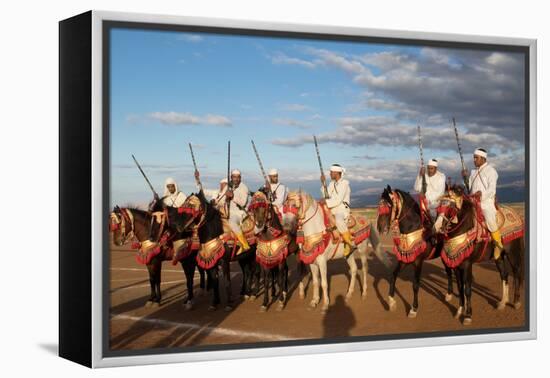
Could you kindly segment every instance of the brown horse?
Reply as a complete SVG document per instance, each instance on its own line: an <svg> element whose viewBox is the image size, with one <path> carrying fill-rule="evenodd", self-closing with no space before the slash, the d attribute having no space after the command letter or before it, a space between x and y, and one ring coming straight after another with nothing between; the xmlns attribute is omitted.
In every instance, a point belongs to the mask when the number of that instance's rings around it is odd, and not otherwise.
<svg viewBox="0 0 550 378"><path fill-rule="evenodd" d="M155 244L149 240L151 233L153 215L149 212L133 208L121 208L116 206L110 214L110 230L113 235L113 241L115 245L120 246L124 245L134 238L140 242L134 247L139 247L144 244L147 245ZM137 260L147 266L151 291L150 296L145 305L157 307L161 305L161 280L162 262L166 260L172 260L172 245L169 243L159 247L158 250L149 250L145 255L138 251ZM197 264L195 258L198 250L191 250L190 243L185 254L180 255L180 261L186 277L187 293L187 297L184 301L184 305L186 309L191 309L194 303L194 297L193 282L195 270ZM199 268L200 280L200 289L205 290L205 277L204 270ZM187 239L190 241L191 233L182 233L177 235L177 239Z"/></svg>
<svg viewBox="0 0 550 378"><path fill-rule="evenodd" d="M438 216L434 224L434 231L444 235L445 241L442 256L445 265L455 270L459 286L459 296L460 304L455 317L459 318L464 311L463 324L467 325L472 323L472 310L471 299L473 279L472 264L494 259L494 246L489 233L484 227L481 210L476 204L478 200L474 197L465 196L463 186L454 186L441 200L437 210ZM506 211L506 216L501 217L502 240L504 248L500 256L495 261L502 283L502 297L496 308L503 311L509 300L508 272L505 260L511 265L514 281L514 293L513 304L516 309L520 307L520 290L523 282L525 245L524 238L523 221L515 212L501 205L501 211Z"/></svg>
<svg viewBox="0 0 550 378"><path fill-rule="evenodd" d="M393 237L394 245L393 249L398 261L391 277L389 291L388 304L391 311L395 311L396 303L394 297L396 281L400 271L405 267L411 265L414 269L413 290L414 294L413 303L407 317L416 318L418 310L418 298L423 262L440 257L441 248L443 243L432 236L431 228L428 216L423 215L419 205L409 193L397 189L393 190L389 185L384 190L379 200L377 226L379 233L387 233L393 226L397 228L399 235ZM452 269L445 267L448 285L445 300L449 302L452 298Z"/></svg>
<svg viewBox="0 0 550 378"><path fill-rule="evenodd" d="M257 239L256 261L259 263L263 273L264 291L264 297L262 305L260 309L263 312L267 310L269 299L269 283L271 277L272 285L272 297L277 298L278 302L277 310L281 311L284 307L286 303L288 291L288 268L287 259L290 254L296 254L299 248L296 242L296 236L285 232L282 225L280 216L266 194L264 190L261 189L253 195L249 206L249 210L254 216ZM297 258L300 281L307 271L304 263ZM275 285L275 277L277 277L278 293L274 293ZM258 287L255 288L257 293Z"/></svg>

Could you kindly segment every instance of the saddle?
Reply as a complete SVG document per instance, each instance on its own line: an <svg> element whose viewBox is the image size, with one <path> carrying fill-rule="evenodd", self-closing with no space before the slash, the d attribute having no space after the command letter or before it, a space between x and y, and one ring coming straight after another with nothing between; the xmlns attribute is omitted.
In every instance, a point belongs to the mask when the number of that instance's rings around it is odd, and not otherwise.
<svg viewBox="0 0 550 378"><path fill-rule="evenodd" d="M241 229L243 233L249 244L256 244L256 236L254 232L255 226L254 219L250 216L246 216L241 225ZM229 220L225 218L222 218L222 223L224 232L221 237L224 242L230 245L234 244L237 239L229 224Z"/></svg>
<svg viewBox="0 0 550 378"><path fill-rule="evenodd" d="M347 223L348 230L351 234L353 240L356 245L360 244L362 242L370 236L370 225L366 217L362 216L356 216L350 213ZM319 205L323 211L324 219L325 226L327 231L331 234L333 238L333 242L338 242L342 237L336 227L333 215L327 207L320 204Z"/></svg>
<svg viewBox="0 0 550 378"><path fill-rule="evenodd" d="M511 241L524 235L524 220L512 207L500 204L497 207L496 221L497 221L498 228L501 234L503 244ZM481 208L481 203L477 197L472 197L471 199L475 206L476 216L476 220L479 225L476 229L479 229L476 236L478 241L490 238L490 233L487 227Z"/></svg>

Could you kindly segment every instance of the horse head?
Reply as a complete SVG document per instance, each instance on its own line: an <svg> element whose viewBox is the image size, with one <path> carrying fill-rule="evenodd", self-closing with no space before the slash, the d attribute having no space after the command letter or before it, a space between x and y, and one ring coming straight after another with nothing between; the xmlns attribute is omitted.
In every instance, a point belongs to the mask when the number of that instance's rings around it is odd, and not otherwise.
<svg viewBox="0 0 550 378"><path fill-rule="evenodd" d="M269 201L267 196L264 191L259 190L252 195L252 198L249 206L247 211L251 212L255 221L256 229L263 230L269 220L270 213L272 205Z"/></svg>
<svg viewBox="0 0 550 378"><path fill-rule="evenodd" d="M110 215L110 230L113 234L113 240L114 244L118 246L122 246L128 242L132 238L134 233L134 229L133 216L131 212L124 208L120 208L119 206L115 206L113 210Z"/></svg>
<svg viewBox="0 0 550 378"><path fill-rule="evenodd" d="M394 192L390 186L388 185L383 191L380 197L378 205L377 214L377 229L379 233L386 233L389 231L392 220L392 216L395 214L394 210L396 206L394 196Z"/></svg>
<svg viewBox="0 0 550 378"><path fill-rule="evenodd" d="M206 205L196 194L192 194L187 197L183 204L178 210L177 228L179 232L191 231L192 226L199 225L204 219L206 212Z"/></svg>
<svg viewBox="0 0 550 378"><path fill-rule="evenodd" d="M453 185L444 195L439 198L439 204L437 208L437 216L433 226L433 230L435 233L446 234L453 223L454 224L458 223L458 215L463 206L464 200L464 187L457 185Z"/></svg>
<svg viewBox="0 0 550 378"><path fill-rule="evenodd" d="M297 230L298 222L304 219L305 214L308 208L308 204L311 199L309 195L301 190L297 191L293 191L289 192L285 201L283 205L283 209L282 222L283 230L288 233L295 233Z"/></svg>

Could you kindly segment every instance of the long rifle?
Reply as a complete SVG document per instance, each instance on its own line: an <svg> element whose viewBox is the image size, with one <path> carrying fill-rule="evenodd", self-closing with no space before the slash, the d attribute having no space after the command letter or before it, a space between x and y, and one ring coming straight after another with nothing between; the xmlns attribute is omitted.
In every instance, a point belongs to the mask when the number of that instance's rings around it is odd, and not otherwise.
<svg viewBox="0 0 550 378"><path fill-rule="evenodd" d="M228 142L228 146L227 167L227 181L228 179L226 192L232 192L232 187L230 167L231 165L230 161L231 155L231 144L229 140ZM227 216L229 219L230 211L230 207L228 203L227 210ZM226 196L226 202L228 202L231 200Z"/></svg>
<svg viewBox="0 0 550 378"><path fill-rule="evenodd" d="M317 140L315 134L313 137L316 150L316 151L318 162L320 169L321 175L324 176L324 171L322 165L319 149ZM324 195L325 199L328 199L329 197L328 190L326 185L326 181L322 181Z"/></svg>
<svg viewBox="0 0 550 378"><path fill-rule="evenodd" d="M132 153L132 157L139 170L149 186L155 197L156 198L158 198L159 197L157 193L152 185L146 175L142 169L140 165L133 154Z"/></svg>
<svg viewBox="0 0 550 378"><path fill-rule="evenodd" d="M463 171L467 170L466 169L466 166L464 160L460 142L457 128L456 124L455 119L456 118L452 117L452 122L456 139L459 154ZM463 176L463 180L467 193L471 192L470 191L469 184L467 178Z"/></svg>
<svg viewBox="0 0 550 378"><path fill-rule="evenodd" d="M421 129L420 125L417 126L418 134L419 147L420 153L421 165L424 169L425 166L424 164L423 147L422 140ZM422 180L422 184L421 191L425 196L427 189L427 184L425 174L423 174L421 178Z"/></svg>
<svg viewBox="0 0 550 378"><path fill-rule="evenodd" d="M193 163L195 171L198 172L198 170L194 154L193 149L191 143L189 143L189 147ZM200 191L203 191L202 182L201 184L200 178L196 178L196 181L199 187Z"/></svg>
<svg viewBox="0 0 550 378"><path fill-rule="evenodd" d="M265 171L257 149L253 140L251 140L251 143L255 154L259 165L260 167L261 173L263 177L266 181L268 184L269 180L268 177ZM266 188L269 192L269 199L271 203L273 200L273 194L270 188Z"/></svg>

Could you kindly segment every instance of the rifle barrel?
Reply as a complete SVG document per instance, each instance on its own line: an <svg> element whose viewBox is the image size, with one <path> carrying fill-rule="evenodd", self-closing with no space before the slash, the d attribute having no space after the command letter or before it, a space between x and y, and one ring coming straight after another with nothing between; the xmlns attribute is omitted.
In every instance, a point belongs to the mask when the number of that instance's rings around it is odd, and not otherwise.
<svg viewBox="0 0 550 378"><path fill-rule="evenodd" d="M132 153L132 157L139 170L146 181L147 183L154 195L158 196L158 195L141 167L134 155Z"/></svg>
<svg viewBox="0 0 550 378"><path fill-rule="evenodd" d="M317 139L315 135L313 137L316 150L317 157L320 170L322 176L324 175L324 171L322 165L319 149ZM322 183L323 187L324 195L325 199L329 198L328 191L327 187L325 182Z"/></svg>

